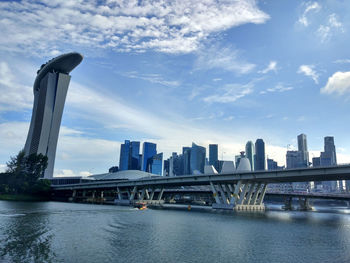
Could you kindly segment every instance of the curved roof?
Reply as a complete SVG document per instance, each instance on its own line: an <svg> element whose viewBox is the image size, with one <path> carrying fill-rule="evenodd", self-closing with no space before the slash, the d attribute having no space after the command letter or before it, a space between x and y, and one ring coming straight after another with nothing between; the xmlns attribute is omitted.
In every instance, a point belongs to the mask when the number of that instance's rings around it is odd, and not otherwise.
<svg viewBox="0 0 350 263"><path fill-rule="evenodd" d="M251 171L251 167L249 159L245 157L241 158L238 166L236 171L239 172L247 171Z"/></svg>
<svg viewBox="0 0 350 263"><path fill-rule="evenodd" d="M99 174L89 176L89 178L92 178L96 180L133 180L145 178L155 177L159 177L159 175L157 175L138 170L123 170L125 171L120 171L115 173L111 173Z"/></svg>
<svg viewBox="0 0 350 263"><path fill-rule="evenodd" d="M232 161L224 161L222 166L221 173L234 173L235 169L234 162Z"/></svg>
<svg viewBox="0 0 350 263"><path fill-rule="evenodd" d="M33 89L34 93L35 91L40 89L40 84L41 80L48 72L53 71L61 73L69 74L74 68L80 64L83 59L83 57L80 53L74 52L70 52L72 53L67 53L59 56L50 60L45 64L43 64L39 70L37 72L37 76L34 83Z"/></svg>

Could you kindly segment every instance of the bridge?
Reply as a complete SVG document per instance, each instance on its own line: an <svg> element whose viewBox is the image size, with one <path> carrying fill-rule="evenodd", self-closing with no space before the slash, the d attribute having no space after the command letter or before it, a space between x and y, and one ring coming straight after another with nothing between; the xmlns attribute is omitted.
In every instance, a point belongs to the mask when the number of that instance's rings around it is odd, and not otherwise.
<svg viewBox="0 0 350 263"><path fill-rule="evenodd" d="M97 180L76 184L72 184L52 186L54 193L58 194L61 192L70 193L72 199L79 197L77 196L96 198L97 195L102 199L106 195L114 195L116 204L125 205L131 205L137 202L141 202L155 205L164 203L163 195L165 189L179 188L185 186L209 186L215 201L211 206L216 209L245 210L253 211L266 209L263 203L268 184L273 183L303 182L318 181L350 180L350 165L340 165L338 166L308 168L279 170L275 171L264 171L244 172L221 174L215 174L193 175L170 177L145 177L135 180L107 180L109 181Z"/></svg>

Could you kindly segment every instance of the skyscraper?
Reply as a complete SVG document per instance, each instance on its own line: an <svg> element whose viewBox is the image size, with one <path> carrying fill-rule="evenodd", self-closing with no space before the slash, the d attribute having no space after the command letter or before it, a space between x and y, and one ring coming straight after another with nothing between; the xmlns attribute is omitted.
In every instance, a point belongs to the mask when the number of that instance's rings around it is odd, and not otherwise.
<svg viewBox="0 0 350 263"><path fill-rule="evenodd" d="M190 158L190 171L192 175L195 171L198 171L202 173L204 173L205 160L206 154L206 148L201 146L199 146L194 143L192 143L191 153Z"/></svg>
<svg viewBox="0 0 350 263"><path fill-rule="evenodd" d="M213 165L217 171L219 169L218 156L218 145L216 144L210 144L209 147L209 165Z"/></svg>
<svg viewBox="0 0 350 263"><path fill-rule="evenodd" d="M255 169L255 164L254 160L255 150L254 145L252 141L248 141L246 144L245 149L246 156L249 160L251 165L251 170L254 171Z"/></svg>
<svg viewBox="0 0 350 263"><path fill-rule="evenodd" d="M163 175L163 153L160 153L155 155L151 158L150 165L151 168L150 171L152 174Z"/></svg>
<svg viewBox="0 0 350 263"><path fill-rule="evenodd" d="M262 170L266 170L266 165L265 148L265 144L263 140L264 139L257 139L255 143L255 152L256 150L255 159L255 170L257 171Z"/></svg>
<svg viewBox="0 0 350 263"><path fill-rule="evenodd" d="M129 165L131 160L130 147L130 140L125 140L124 144L121 144L120 153L119 170L121 171L125 170L129 170Z"/></svg>
<svg viewBox="0 0 350 263"><path fill-rule="evenodd" d="M130 150L130 162L129 169L134 170L140 170L141 166L139 158L140 148L140 142L138 141L132 141L130 145L131 149Z"/></svg>
<svg viewBox="0 0 350 263"><path fill-rule="evenodd" d="M142 155L141 170L144 171L149 171L149 167L151 160L152 157L157 154L156 148L156 144L148 142L144 142L143 144Z"/></svg>
<svg viewBox="0 0 350 263"><path fill-rule="evenodd" d="M192 147L183 147L183 152L182 156L183 164L183 173L184 175L188 175L191 174L190 165L191 148Z"/></svg>
<svg viewBox="0 0 350 263"><path fill-rule="evenodd" d="M301 159L300 162L299 167L308 167L309 165L309 155L307 147L307 138L305 134L301 134L297 136L298 144L298 151L299 151L301 155Z"/></svg>
<svg viewBox="0 0 350 263"><path fill-rule="evenodd" d="M44 173L44 178L52 178L53 176L54 167L57 143L65 101L70 80L70 76L69 74L74 68L80 64L83 58L81 54L77 53L69 53L56 57L40 67L37 73L33 88L34 96L34 102L31 121L29 130L24 150L26 155L35 154L42 154L48 156L48 165Z"/></svg>
<svg viewBox="0 0 350 263"><path fill-rule="evenodd" d="M337 165L336 152L335 146L334 143L334 137L330 136L326 136L324 139L324 152L321 152L320 158L320 162L321 166L330 166ZM333 191L337 190L339 183L340 188L344 188L343 187L342 181L329 181L327 182L322 182L323 187L324 189Z"/></svg>

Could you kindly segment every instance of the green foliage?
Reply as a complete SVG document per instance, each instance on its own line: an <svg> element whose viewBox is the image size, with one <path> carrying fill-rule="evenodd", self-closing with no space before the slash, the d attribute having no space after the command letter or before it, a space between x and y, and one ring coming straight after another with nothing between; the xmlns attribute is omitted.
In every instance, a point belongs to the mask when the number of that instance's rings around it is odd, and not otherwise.
<svg viewBox="0 0 350 263"><path fill-rule="evenodd" d="M49 192L50 188L50 180L40 179L44 173L47 166L48 160L47 156L40 154L32 154L27 157L22 149L17 156L11 158L7 165L7 169L6 173L0 173L0 193L5 194L24 194L41 195L45 195Z"/></svg>

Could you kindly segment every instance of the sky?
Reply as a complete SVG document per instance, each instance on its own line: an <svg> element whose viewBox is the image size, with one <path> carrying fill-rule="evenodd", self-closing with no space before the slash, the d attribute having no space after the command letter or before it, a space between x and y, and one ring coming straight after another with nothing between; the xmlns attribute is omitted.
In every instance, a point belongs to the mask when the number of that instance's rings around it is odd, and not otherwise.
<svg viewBox="0 0 350 263"><path fill-rule="evenodd" d="M350 95L350 15L350 2L345 0L302 1L288 0L284 1L184 0L173 1L113 0L57 0L27 1L0 1L0 172L5 170L7 161L24 147L31 117L34 97L32 88L39 66L59 54L75 51L83 54L85 60L73 71L65 105L57 148L54 176L86 175L107 172L109 167L119 164L120 144L126 139L157 143L157 150L167 158L173 152L181 152L182 146L190 146L192 142L207 147L211 143L219 144L219 159L231 160L243 150L247 141L261 138L266 142L266 155L284 166L286 149L297 149L297 134L306 133L311 158L319 156L325 136L335 136L338 163L350 163L349 117Z"/></svg>

